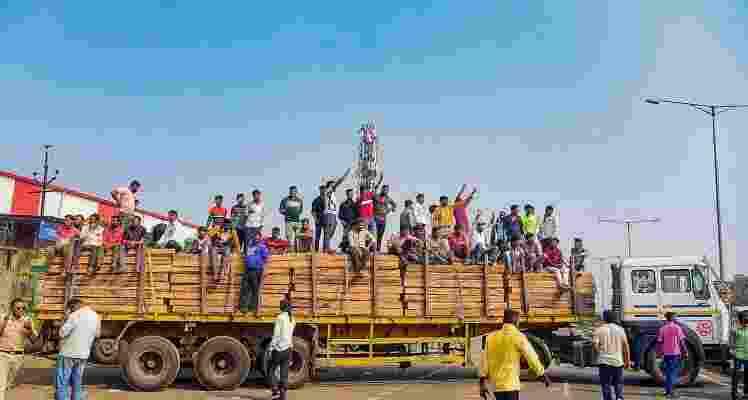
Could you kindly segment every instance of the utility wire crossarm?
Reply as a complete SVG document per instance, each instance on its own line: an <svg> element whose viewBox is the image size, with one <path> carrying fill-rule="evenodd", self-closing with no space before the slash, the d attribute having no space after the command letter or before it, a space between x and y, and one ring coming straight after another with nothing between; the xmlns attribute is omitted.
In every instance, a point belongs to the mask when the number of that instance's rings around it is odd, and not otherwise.
<svg viewBox="0 0 748 400"><path fill-rule="evenodd" d="M629 218L620 219L607 217L600 217L598 221L601 223L612 223L625 225L626 229L626 244L627 252L626 256L629 257L632 255L631 248L631 224L650 223L657 223L661 221L661 219L657 217L651 217Z"/></svg>

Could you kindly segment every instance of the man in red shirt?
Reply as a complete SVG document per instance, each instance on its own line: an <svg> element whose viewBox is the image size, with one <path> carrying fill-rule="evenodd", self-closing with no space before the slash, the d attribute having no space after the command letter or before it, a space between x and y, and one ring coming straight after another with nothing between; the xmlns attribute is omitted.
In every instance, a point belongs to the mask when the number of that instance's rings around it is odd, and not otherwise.
<svg viewBox="0 0 748 400"><path fill-rule="evenodd" d="M559 241L557 237L549 240L547 245L543 252L543 264L546 271L554 274L557 284L561 290L568 290L569 286L564 277L568 271L568 265L564 259L559 246Z"/></svg>
<svg viewBox="0 0 748 400"><path fill-rule="evenodd" d="M468 238L464 232L464 228L460 223L454 226L454 231L448 236L448 240L451 253L455 257L463 260L468 257L469 253L469 249Z"/></svg>
<svg viewBox="0 0 748 400"><path fill-rule="evenodd" d="M120 218L114 215L111 219L111 225L104 230L103 237L103 245L105 249L111 249L112 253L112 269L114 273L124 272L126 269L125 261L127 253L126 246L123 245L124 230L120 222Z"/></svg>
<svg viewBox="0 0 748 400"><path fill-rule="evenodd" d="M71 214L64 217L64 222L62 225L58 225L56 230L57 240L55 244L49 250L49 254L52 256L62 256L64 259L64 267L66 272L69 272L72 267L75 253L80 251L79 245L80 232L74 225L74 218Z"/></svg>
<svg viewBox="0 0 748 400"><path fill-rule="evenodd" d="M363 220L364 226L372 233L376 233L376 225L374 221L374 201L375 193L383 181L383 175L380 175L378 183L370 191L365 184L360 185L359 197L357 201L359 211L358 215L359 219Z"/></svg>
<svg viewBox="0 0 748 400"><path fill-rule="evenodd" d="M270 251L272 255L284 254L288 252L290 242L281 238L281 231L279 227L274 227L272 230L271 237L265 240L266 246Z"/></svg>

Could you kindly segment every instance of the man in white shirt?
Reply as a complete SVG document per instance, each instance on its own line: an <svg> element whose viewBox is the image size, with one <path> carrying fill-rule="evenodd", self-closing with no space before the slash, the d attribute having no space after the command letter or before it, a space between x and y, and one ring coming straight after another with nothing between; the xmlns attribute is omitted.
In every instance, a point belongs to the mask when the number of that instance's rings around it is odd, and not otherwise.
<svg viewBox="0 0 748 400"><path fill-rule="evenodd" d="M280 305L280 312L275 321L273 335L269 346L271 353L271 364L268 372L271 374L271 380L273 395L273 399L286 400L286 394L288 383L288 374L290 359L290 353L293 347L293 334L295 326L295 322L292 315L292 306L287 299L282 299ZM275 372L275 367L280 369L278 376Z"/></svg>
<svg viewBox="0 0 748 400"><path fill-rule="evenodd" d="M262 193L258 190L254 190L252 193L253 200L248 204L248 216L246 225L247 227L247 238L255 238L257 235L262 233L264 222L264 203L262 200Z"/></svg>
<svg viewBox="0 0 748 400"><path fill-rule="evenodd" d="M98 260L104 256L103 243L104 226L101 222L98 214L93 214L89 216L88 222L81 230L81 249L89 251L89 263L88 267L89 273L95 273L98 269Z"/></svg>
<svg viewBox="0 0 748 400"><path fill-rule="evenodd" d="M159 248L170 248L174 249L178 252L182 251L182 246L180 243L186 236L185 229L178 219L178 213L175 209L168 212L168 222L166 225L166 229L160 238L157 243Z"/></svg>
<svg viewBox="0 0 748 400"><path fill-rule="evenodd" d="M88 307L83 305L79 299L71 299L67 305L69 313L60 331L61 342L57 362L55 378L55 400L65 400L69 399L78 400L82 399L83 383L82 383L84 371L95 339L99 337L101 329L101 322L95 311Z"/></svg>
<svg viewBox="0 0 748 400"><path fill-rule="evenodd" d="M615 315L611 310L607 310L602 314L605 324L595 330L593 334L593 345L598 354L598 359L600 382L603 396L603 400L623 400L623 369L630 365L630 358L629 347L624 329L615 323ZM611 397L611 386L615 393L615 397Z"/></svg>
<svg viewBox="0 0 748 400"><path fill-rule="evenodd" d="M428 208L425 204L425 197L423 193L419 193L416 197L416 201L413 207L414 212L415 216L415 221L416 225L423 225L424 231L427 232L431 232L428 228L431 218Z"/></svg>
<svg viewBox="0 0 748 400"><path fill-rule="evenodd" d="M498 250L490 245L490 239L488 230L485 229L487 225L485 221L481 220L477 216L475 224L475 228L472 233L470 241L470 245L472 246L470 257L466 262L466 264L475 263L482 263L486 258L489 263L494 263Z"/></svg>

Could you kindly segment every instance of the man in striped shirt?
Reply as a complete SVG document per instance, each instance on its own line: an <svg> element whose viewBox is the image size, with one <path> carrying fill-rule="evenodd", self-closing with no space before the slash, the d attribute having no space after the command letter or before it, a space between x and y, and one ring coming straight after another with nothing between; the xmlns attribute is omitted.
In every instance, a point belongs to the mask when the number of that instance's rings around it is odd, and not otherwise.
<svg viewBox="0 0 748 400"><path fill-rule="evenodd" d="M247 233L247 223L249 212L248 213L249 208L245 201L245 196L242 192L236 195L236 204L231 209L230 216L236 230L240 244L242 255L246 249Z"/></svg>

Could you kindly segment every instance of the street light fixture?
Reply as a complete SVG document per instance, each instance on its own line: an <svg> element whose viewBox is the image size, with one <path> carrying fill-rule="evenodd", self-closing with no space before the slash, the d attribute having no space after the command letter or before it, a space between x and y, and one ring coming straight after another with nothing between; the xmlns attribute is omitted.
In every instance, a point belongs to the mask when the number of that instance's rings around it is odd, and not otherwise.
<svg viewBox="0 0 748 400"><path fill-rule="evenodd" d="M680 101L663 98L648 98L644 101L649 104L657 105L663 103L665 103L689 106L705 113L712 118L712 134L713 150L715 193L715 208L717 229L718 261L720 272L720 279L724 281L725 275L723 256L721 210L719 182L719 175L716 138L717 130L717 116L724 112L737 109L748 108L748 105L734 104L729 105L703 104Z"/></svg>
<svg viewBox="0 0 748 400"><path fill-rule="evenodd" d="M660 218L654 217L640 218L636 218L618 219L614 218L600 217L599 219L599 223L610 223L621 224L625 225L626 231L626 244L627 252L626 256L630 258L632 254L631 247L631 224L650 223L656 223L661 221Z"/></svg>
<svg viewBox="0 0 748 400"><path fill-rule="evenodd" d="M43 174L41 180L37 179L39 173L35 171L32 175L34 180L37 185L41 186L41 190L32 192L33 193L41 193L40 216L43 217L45 212L46 193L50 192L54 192L54 190L48 190L49 186L56 180L60 172L58 169L55 169L53 176L49 177L49 168L48 161L50 149L54 147L53 145L43 145L43 150L44 154L43 159Z"/></svg>

